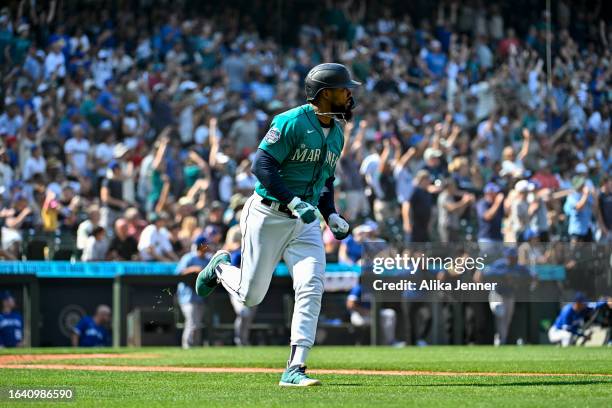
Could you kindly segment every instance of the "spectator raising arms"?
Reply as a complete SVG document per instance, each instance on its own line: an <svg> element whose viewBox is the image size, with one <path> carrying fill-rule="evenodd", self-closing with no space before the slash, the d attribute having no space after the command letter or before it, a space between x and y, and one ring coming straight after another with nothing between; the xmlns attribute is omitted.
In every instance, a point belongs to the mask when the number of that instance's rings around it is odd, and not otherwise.
<svg viewBox="0 0 612 408"><path fill-rule="evenodd" d="M528 229L536 232L541 241L610 241L610 184L603 181L612 171L610 38L612 30L605 17L609 7L592 6L589 2L564 2L550 15L539 2L520 21L498 4L436 0L416 14L409 5L395 1L383 7L373 0L330 2L312 9L306 20L288 15L272 41L269 16L277 15L273 1L229 5L205 13L161 5L151 14L136 6L113 11L111 4L100 4L95 13L72 2L11 2L0 17L0 220L4 250L19 258L22 239L42 233L57 236L60 242L77 242L75 251L102 247L103 240L88 239L95 226L103 226L111 251L97 258L175 261L200 231L214 224L223 243L231 226L231 197L251 195L257 179L250 170L256 147L275 115L301 102L305 73L320 62L342 61L365 85L352 121L344 126L344 147L334 180L339 211L355 226L375 219L380 239L413 242L477 240L482 244L519 240ZM143 226L143 220L169 213L168 231L162 219ZM337 259L340 246L332 242L326 248L329 259ZM137 240L139 256L134 256L128 235ZM329 27L334 31L334 41L321 41ZM127 220L127 235L117 226L115 220Z"/></svg>

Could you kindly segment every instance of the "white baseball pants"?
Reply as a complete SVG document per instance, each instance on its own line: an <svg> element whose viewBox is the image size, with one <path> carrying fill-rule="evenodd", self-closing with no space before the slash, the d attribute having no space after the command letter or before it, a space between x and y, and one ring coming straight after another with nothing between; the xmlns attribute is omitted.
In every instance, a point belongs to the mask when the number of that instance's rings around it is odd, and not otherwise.
<svg viewBox="0 0 612 408"><path fill-rule="evenodd" d="M287 265L293 281L295 299L291 331L291 344L311 348L314 343L324 285L325 255L320 228L317 221L307 224L261 203L261 197L255 193L249 198L242 211L240 223L242 234L242 255L240 268L225 264L220 265L217 269L217 275L228 292L240 302L249 307L257 305L262 302L268 290L276 266L282 258Z"/></svg>

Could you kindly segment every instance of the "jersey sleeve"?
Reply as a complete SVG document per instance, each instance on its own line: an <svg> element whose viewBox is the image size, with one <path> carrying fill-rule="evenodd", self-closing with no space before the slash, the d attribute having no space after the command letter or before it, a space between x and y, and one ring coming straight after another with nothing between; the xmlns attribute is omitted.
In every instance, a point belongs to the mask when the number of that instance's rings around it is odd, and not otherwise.
<svg viewBox="0 0 612 408"><path fill-rule="evenodd" d="M294 127L291 121L277 116L273 120L268 131L261 142L259 148L270 154L275 159L281 164L294 149L295 141Z"/></svg>

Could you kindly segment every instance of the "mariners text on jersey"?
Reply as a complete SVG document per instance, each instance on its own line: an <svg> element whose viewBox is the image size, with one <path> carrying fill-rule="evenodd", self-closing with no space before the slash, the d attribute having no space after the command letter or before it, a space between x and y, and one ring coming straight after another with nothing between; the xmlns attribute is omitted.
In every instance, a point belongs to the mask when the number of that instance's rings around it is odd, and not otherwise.
<svg viewBox="0 0 612 408"><path fill-rule="evenodd" d="M318 162L320 159L321 149L309 149L304 146L296 149L293 155L290 160L294 161L305 162L303 161L312 162ZM339 156L333 152L328 150L325 162L328 166L335 168Z"/></svg>
<svg viewBox="0 0 612 408"><path fill-rule="evenodd" d="M327 135L323 131L312 105L306 104L277 115L273 120L269 130L259 146L278 161L280 165L279 174L287 187L291 192L314 205L318 204L319 197L327 179L334 175L336 165L341 154L344 141L342 128L334 122ZM270 195L262 184L258 182L256 186L256 191L259 195L272 200L277 200L274 196Z"/></svg>

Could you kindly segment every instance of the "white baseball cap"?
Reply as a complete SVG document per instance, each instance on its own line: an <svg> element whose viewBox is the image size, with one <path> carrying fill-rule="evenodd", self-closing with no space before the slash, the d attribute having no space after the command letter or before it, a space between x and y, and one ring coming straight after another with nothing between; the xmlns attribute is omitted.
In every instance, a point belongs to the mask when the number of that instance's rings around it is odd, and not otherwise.
<svg viewBox="0 0 612 408"><path fill-rule="evenodd" d="M197 89L197 85L195 82L191 81L184 81L179 85L179 89L181 92L192 91L196 89Z"/></svg>
<svg viewBox="0 0 612 408"><path fill-rule="evenodd" d="M111 55L109 51L105 49L101 49L98 53L97 56L100 60L101 59L109 58L110 56Z"/></svg>
<svg viewBox="0 0 612 408"><path fill-rule="evenodd" d="M99 129L104 130L111 130L113 125L112 126L112 122L109 120L105 120L99 125Z"/></svg>
<svg viewBox="0 0 612 408"><path fill-rule="evenodd" d="M575 170L576 173L588 173L588 168L585 163L580 163L576 165Z"/></svg>
<svg viewBox="0 0 612 408"><path fill-rule="evenodd" d="M442 151L441 151L438 149L430 147L431 148L427 148L424 153L424 159L427 160L431 159L432 158L439 158L443 155Z"/></svg>
<svg viewBox="0 0 612 408"><path fill-rule="evenodd" d="M520 180L515 184L514 188L516 191L521 193L530 191L530 183L526 180Z"/></svg>

